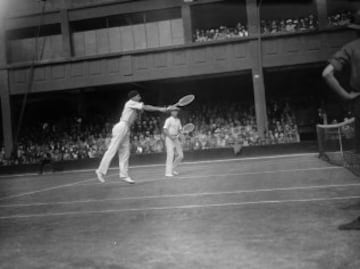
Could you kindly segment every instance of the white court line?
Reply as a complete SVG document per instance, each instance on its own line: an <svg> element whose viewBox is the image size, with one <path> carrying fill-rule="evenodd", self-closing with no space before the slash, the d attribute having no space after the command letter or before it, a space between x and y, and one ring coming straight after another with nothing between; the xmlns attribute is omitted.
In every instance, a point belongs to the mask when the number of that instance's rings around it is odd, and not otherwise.
<svg viewBox="0 0 360 269"><path fill-rule="evenodd" d="M155 207L136 208L120 209L103 210L93 211L71 211L54 213L34 214L18 214L7 216L1 216L0 220L11 219L28 218L45 217L68 216L77 216L86 215L123 213L140 212L156 211L173 210L196 209L218 208L227 207L245 206L248 205L260 205L275 204L298 203L321 202L341 200L349 200L360 199L360 196L339 196L341 197L321 198L285 200L264 200L243 202L233 203L222 203L199 205L200 204L177 206Z"/></svg>
<svg viewBox="0 0 360 269"><path fill-rule="evenodd" d="M327 167L320 167L304 168L294 169L274 170L270 170L250 172L238 173L215 174L202 175L186 176L177 176L170 179L169 179L165 177L161 177L157 179L152 179L144 181L138 182L137 184L157 182L158 181L162 181L166 180L169 181L189 179L204 178L219 177L238 176L255 175L268 174L285 173L290 172L313 171L322 170L343 169L343 167L335 166L329 166ZM119 180L117 181L107 182L103 185L112 185L123 184L125 183ZM84 184L79 184L80 187L85 185L86 186L98 185L99 184L86 183ZM117 173L112 175L108 176L109 177L107 178L118 177Z"/></svg>
<svg viewBox="0 0 360 269"><path fill-rule="evenodd" d="M255 157L240 158L222 159L215 160L199 161L191 161L183 162L182 165L190 165L218 163L236 162L256 160L261 160L278 159L285 158L308 157L315 157L318 155L315 153L303 153L299 154L293 154L275 155ZM71 170L56 172L56 174L80 173L93 172L95 171L95 168L93 169L81 169ZM3 178L9 178L29 176L38 176L38 173L26 173L22 174L18 174L10 175L12 174L4 175L0 175L0 179ZM165 167L165 164L152 164L148 165L134 165L129 167L133 169L138 168L148 168ZM114 170L118 170L118 167L111 167L108 171Z"/></svg>
<svg viewBox="0 0 360 269"><path fill-rule="evenodd" d="M271 174L290 172L310 171L321 170L339 169L343 169L343 167L333 166L325 167L307 168L299 169L279 170L261 171L255 172L237 173L213 175L201 175L197 176L179 177L175 177L170 180L179 179L192 179L197 178L220 177L235 176L248 175ZM89 184L85 184L83 183L94 181L96 180L96 178L93 178L71 183L42 189L13 195L2 197L0 197L0 201L15 198L22 197L27 195L31 195L44 192L60 189L68 187L79 187L99 185L101 183ZM137 184L157 182L157 181L166 180L163 178L158 179L154 179L142 182ZM121 181L117 181L103 184L102 185L106 186L118 184L126 184ZM110 177L116 176L114 175L108 176Z"/></svg>
<svg viewBox="0 0 360 269"><path fill-rule="evenodd" d="M213 196L228 195L250 193L275 192L273 191L285 191L308 190L317 190L322 189L341 188L356 187L360 187L360 183L356 183L352 184L340 184L318 185L291 187L275 188L253 189L232 191L214 192L191 193L175 194L154 195L146 196L136 196L107 199L92 199L82 200L64 201L44 203L44 202L21 204L10 204L0 205L0 208L32 207L35 206L44 206L67 205L80 204L93 203L112 202L130 200L148 200L152 199L175 198L197 197L208 196Z"/></svg>
<svg viewBox="0 0 360 269"><path fill-rule="evenodd" d="M6 200L8 199L17 198L38 193L49 191L56 190L68 187L72 187L77 185L83 183L95 180L97 178L91 178L89 179L88 179L72 183L65 184L47 188L42 189L23 193L0 197L0 201Z"/></svg>

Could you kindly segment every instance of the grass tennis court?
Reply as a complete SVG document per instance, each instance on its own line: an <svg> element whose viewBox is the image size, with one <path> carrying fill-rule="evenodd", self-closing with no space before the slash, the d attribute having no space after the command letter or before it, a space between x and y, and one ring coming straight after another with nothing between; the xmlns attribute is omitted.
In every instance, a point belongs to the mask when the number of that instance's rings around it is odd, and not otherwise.
<svg viewBox="0 0 360 269"><path fill-rule="evenodd" d="M360 179L344 168L330 165L316 158L314 154L297 155L191 163L183 165L179 170L181 175L173 179L165 179L163 166L146 166L131 168L131 174L138 184L130 185L119 181L116 170L111 170L107 183L99 184L92 171L72 172L35 176L0 177L0 264L2 268L209 268L260 268L275 269L302 268L307 269L360 268L360 233L355 231L338 231L337 226L360 215Z"/></svg>

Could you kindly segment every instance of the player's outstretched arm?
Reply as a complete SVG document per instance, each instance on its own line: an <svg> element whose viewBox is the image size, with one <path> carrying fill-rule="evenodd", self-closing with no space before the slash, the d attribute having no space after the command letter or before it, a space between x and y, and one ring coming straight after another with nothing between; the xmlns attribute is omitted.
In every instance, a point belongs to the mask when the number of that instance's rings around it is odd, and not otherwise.
<svg viewBox="0 0 360 269"><path fill-rule="evenodd" d="M333 65L329 64L324 70L322 74L323 77L331 89L333 90L340 96L344 99L347 100L351 100L359 96L360 96L360 93L351 92L349 93L343 88L335 76L335 67L334 69Z"/></svg>
<svg viewBox="0 0 360 269"><path fill-rule="evenodd" d="M144 111L155 112L166 112L167 110L167 108L165 107L160 107L149 105L144 105L143 108Z"/></svg>
<svg viewBox="0 0 360 269"><path fill-rule="evenodd" d="M144 111L155 112L163 112L163 113L167 112L167 111L172 109L172 106L166 107L160 107L149 105L144 105L143 108Z"/></svg>

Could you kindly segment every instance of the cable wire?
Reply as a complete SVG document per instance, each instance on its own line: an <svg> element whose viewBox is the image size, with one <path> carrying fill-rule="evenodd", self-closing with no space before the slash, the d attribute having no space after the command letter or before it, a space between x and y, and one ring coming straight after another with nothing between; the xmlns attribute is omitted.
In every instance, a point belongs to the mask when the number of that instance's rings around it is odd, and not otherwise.
<svg viewBox="0 0 360 269"><path fill-rule="evenodd" d="M41 13L35 37L35 41L34 48L33 58L30 65L28 73L28 79L24 96L22 100L22 103L20 112L17 124L16 133L14 141L14 146L13 151L14 155L18 146L19 138L20 134L26 107L29 93L31 92L34 78L34 71L36 63L36 62L42 58L45 45L46 38L44 38L43 46L41 48L40 54L38 54L39 50L39 42L41 31L41 27L43 26L44 22L44 18L46 7L46 1L41 0L42 4Z"/></svg>

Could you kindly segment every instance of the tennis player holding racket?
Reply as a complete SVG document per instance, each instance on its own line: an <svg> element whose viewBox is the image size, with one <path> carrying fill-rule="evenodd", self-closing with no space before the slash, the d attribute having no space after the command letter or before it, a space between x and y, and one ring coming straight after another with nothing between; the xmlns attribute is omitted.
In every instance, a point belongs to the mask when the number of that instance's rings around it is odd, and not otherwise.
<svg viewBox="0 0 360 269"><path fill-rule="evenodd" d="M134 91L129 92L128 97L129 99L124 106L120 120L112 129L112 138L109 146L102 159L99 167L96 171L97 177L100 182L105 182L104 178L107 173L110 164L114 156L118 151L119 158L120 178L124 181L131 184L136 183L128 176L128 165L130 154L130 128L136 119L138 112L143 110L153 112L166 112L174 107L170 106L166 108L162 107L158 107L149 105L145 105L141 100L141 96L138 91L132 90Z"/></svg>
<svg viewBox="0 0 360 269"><path fill-rule="evenodd" d="M165 177L172 177L179 174L175 170L182 160L184 156L181 141L178 139L181 134L182 127L180 119L178 118L179 108L174 105L171 109L171 116L166 119L165 123L163 128L165 136L166 136L165 141L167 155ZM176 157L174 160L175 152L176 150Z"/></svg>

